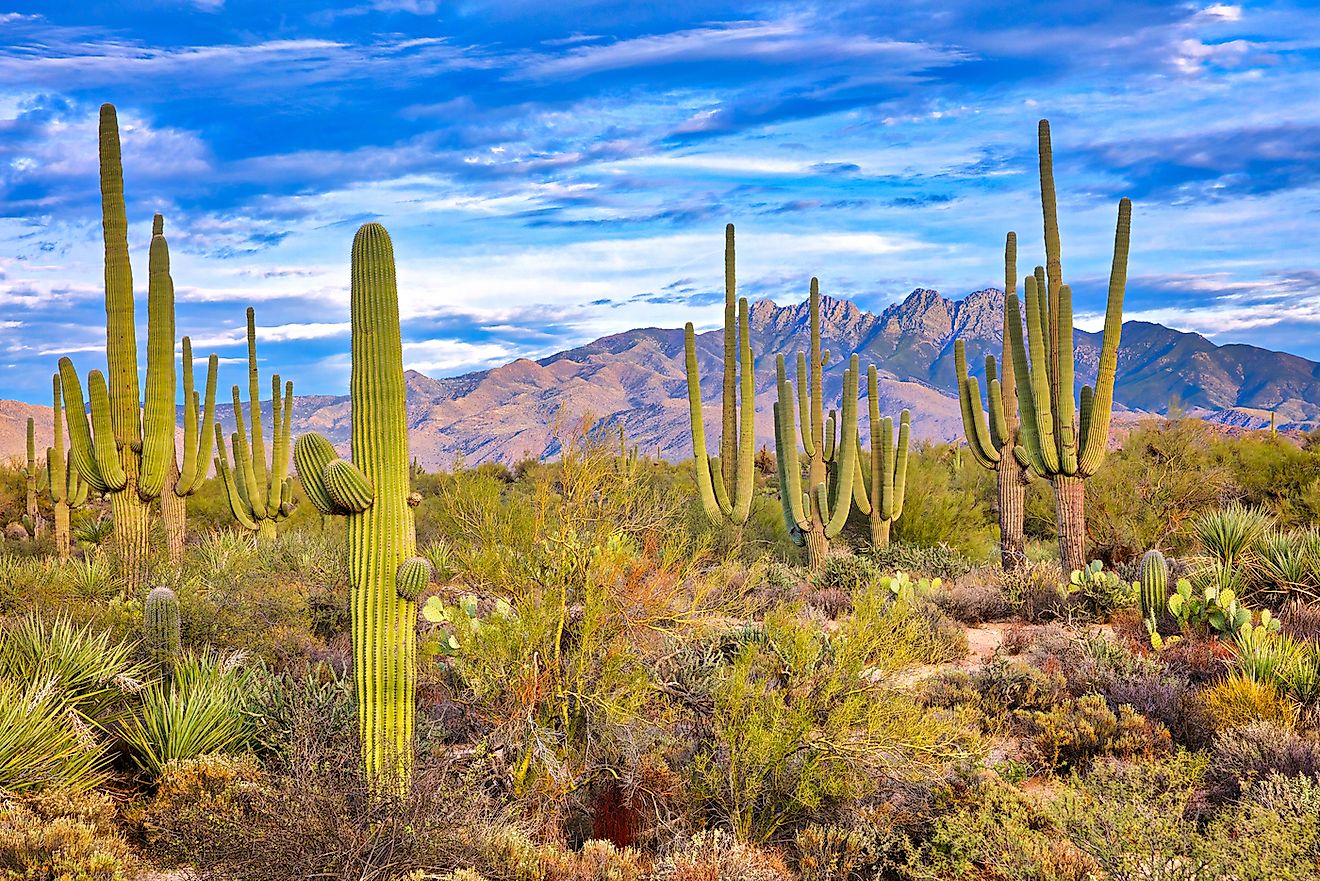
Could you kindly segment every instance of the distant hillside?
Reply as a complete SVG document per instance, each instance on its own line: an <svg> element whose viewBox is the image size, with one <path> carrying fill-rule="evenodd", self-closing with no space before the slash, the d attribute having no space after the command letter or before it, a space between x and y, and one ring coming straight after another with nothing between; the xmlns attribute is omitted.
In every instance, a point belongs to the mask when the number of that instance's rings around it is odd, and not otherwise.
<svg viewBox="0 0 1320 881"><path fill-rule="evenodd" d="M682 330L642 328L604 338L535 362L523 359L490 370L437 380L411 370L407 375L411 450L425 467L449 466L459 456L469 463L554 455L558 448L556 424L570 425L588 414L603 425L624 425L631 441L670 460L690 457ZM877 314L863 311L850 301L822 298L822 345L833 353L833 368L827 373L826 394L837 398L841 390L841 361L853 353L879 369L882 413L911 408L916 437L952 441L961 431L952 357L954 339L966 338L970 360L980 373L985 353L999 353L1003 292L988 288L951 301L933 290L919 289ZM1320 364L1292 355L1239 344L1218 346L1201 336L1135 320L1124 324L1116 393L1118 407L1134 416L1167 412L1171 403L1211 420L1244 428L1268 426L1270 410L1277 410L1280 428L1320 425ZM808 309L805 303L781 307L765 299L751 306L752 345L757 356L757 443L773 444L770 415L776 354L792 359L808 342ZM347 396L302 396L296 400L294 432L318 430L346 450L350 410ZM709 427L717 426L722 330L697 336ZM26 415L40 411L48 424L50 409L7 403L0 403L0 455L21 452ZM1101 335L1075 331L1079 386L1094 379ZM232 429L231 406L220 406L220 415Z"/></svg>

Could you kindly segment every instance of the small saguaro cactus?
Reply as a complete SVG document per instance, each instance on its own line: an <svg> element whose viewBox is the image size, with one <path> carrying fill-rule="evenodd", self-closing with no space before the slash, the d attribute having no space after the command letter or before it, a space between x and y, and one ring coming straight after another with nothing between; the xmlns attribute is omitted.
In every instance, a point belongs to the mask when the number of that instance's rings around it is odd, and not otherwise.
<svg viewBox="0 0 1320 881"><path fill-rule="evenodd" d="M829 359L829 353L820 351L820 300L818 280L813 277L810 288L810 372L805 352L797 353L798 380L795 406L800 413L802 446L808 458L808 491L803 493L793 386L786 376L784 357L778 356L776 366L778 397L774 410L777 467L785 524L794 543L807 548L809 565L814 571L825 564L830 541L838 536L848 518L857 484L855 474L857 455L858 357L853 355L843 377L842 413L831 410L826 420L823 403L823 370Z"/></svg>
<svg viewBox="0 0 1320 881"><path fill-rule="evenodd" d="M754 457L755 441L754 420L755 410L754 357L750 344L749 311L746 298L738 298L735 305L735 269L734 226L726 225L724 341L722 393L722 431L719 457L711 457L707 451L694 327L690 321L685 328L685 363L697 484L704 510L713 522L726 521L741 527L749 517L755 485ZM738 393L741 397L741 414L739 410Z"/></svg>
<svg viewBox="0 0 1320 881"><path fill-rule="evenodd" d="M53 446L46 449L46 484L54 514L54 532L57 554L61 560L68 559L71 552L71 511L79 509L85 504L88 494L88 484L82 481L73 462L71 449L67 454L64 447L64 417L63 413L60 376L57 372L52 378L53 392L53 423L54 435Z"/></svg>
<svg viewBox="0 0 1320 881"><path fill-rule="evenodd" d="M1075 396L1072 291L1062 280L1059 233L1049 128L1047 120L1040 120L1038 138L1046 263L1025 280L1027 330L1025 339L1016 291L1006 294L1006 328L1012 348L1013 371L1021 412L1019 440L1013 451L1019 462L1052 483L1055 492L1060 562L1066 572L1086 568L1085 544L1084 481L1096 473L1107 454L1127 270L1132 202L1124 197L1119 204L1103 334L1095 387L1083 386L1079 404Z"/></svg>
<svg viewBox="0 0 1320 881"><path fill-rule="evenodd" d="M860 511L869 517L872 545L876 548L888 548L893 521L901 517L905 495L910 427L910 414L907 409L901 410L896 448L892 417L880 417L878 398L878 377L876 367L868 366L868 399L870 430L870 478L868 483L860 466L856 471L855 480L857 484L854 499Z"/></svg>
<svg viewBox="0 0 1320 881"><path fill-rule="evenodd" d="M143 606L143 627L144 645L152 661L167 674L172 670L173 665L181 653L181 621L178 600L171 588L161 586L153 589L148 595Z"/></svg>
<svg viewBox="0 0 1320 881"><path fill-rule="evenodd" d="M217 423L215 429L217 451L216 468L224 483L232 513L242 527L256 533L258 543L268 544L276 538L276 524L286 518L293 508L292 481L288 474L290 451L291 419L293 404L293 381L284 385L284 399L281 403L279 374L272 375L272 453L270 467L266 465L265 444L259 397L260 385L257 363L254 309L249 307L246 314L248 355L250 439L245 427L239 386L233 386L232 391L236 430L231 436L233 466L231 470L225 447L222 427Z"/></svg>
<svg viewBox="0 0 1320 881"><path fill-rule="evenodd" d="M1016 296L1016 233L1008 232L1005 245L1005 302L1001 349L1002 377L998 376L995 355L987 354L985 359L989 418L983 412L977 379L968 372L964 340L955 341L955 362L964 433L974 460L983 467L996 471L1001 559L1001 566L1008 572L1025 565L1025 488L1031 473L1013 453L1019 438L1018 401L1010 337L1007 331L1009 294Z"/></svg>
<svg viewBox="0 0 1320 881"><path fill-rule="evenodd" d="M72 458L80 477L94 492L110 494L115 542L127 588L139 587L148 555L150 501L160 497L172 472L169 464L175 457L175 344L174 293L168 270L168 257L159 214L154 221L148 294L147 372L145 394L139 384L132 273L129 258L120 143L115 107L107 103L101 107L99 126L103 233L105 249L105 303L107 315L107 376L97 369L87 373L90 425L81 382L70 358L61 358L59 365Z"/></svg>
<svg viewBox="0 0 1320 881"><path fill-rule="evenodd" d="M36 457L35 430L34 418L28 417L26 428L26 452L25 481L26 492L25 513L32 525L30 531L34 537L43 531L44 524L38 503L38 495L46 489L46 476L43 469L39 468Z"/></svg>
<svg viewBox="0 0 1320 881"><path fill-rule="evenodd" d="M1142 558L1140 565L1140 580L1139 601L1142 618L1151 626L1158 624L1159 619L1166 607L1168 595L1168 565L1162 553L1157 550L1150 550Z"/></svg>
<svg viewBox="0 0 1320 881"><path fill-rule="evenodd" d="M342 514L347 522L354 662L359 725L364 765L370 779L403 789L408 785L411 768L415 721L417 599L432 578L430 562L416 555L414 509L421 497L410 491L406 401L394 258L389 235L381 224L369 223L359 229L353 242L351 287L352 361L350 390L352 462L338 457L329 441L315 432L298 438L294 452L298 474L308 498L324 514Z"/></svg>

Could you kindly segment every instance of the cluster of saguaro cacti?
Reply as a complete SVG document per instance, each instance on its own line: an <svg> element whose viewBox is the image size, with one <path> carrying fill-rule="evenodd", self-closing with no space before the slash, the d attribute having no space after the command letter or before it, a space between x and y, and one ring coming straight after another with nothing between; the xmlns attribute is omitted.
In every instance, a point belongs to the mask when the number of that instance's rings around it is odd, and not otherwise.
<svg viewBox="0 0 1320 881"><path fill-rule="evenodd" d="M143 643L151 660L167 677L172 671L173 667L181 652L181 621L178 600L171 588L161 586L153 589L148 595L143 606Z"/></svg>
<svg viewBox="0 0 1320 881"><path fill-rule="evenodd" d="M831 409L826 419L823 403L823 371L830 354L821 352L820 327L820 297L817 278L812 278L810 288L810 354L798 352L796 396L786 373L783 355L778 356L776 366L778 398L773 407L780 493L786 526L793 542L807 548L810 568L819 569L828 555L830 541L838 536L846 522L859 485L855 476L859 445L857 440L858 358L854 354L844 373L841 414ZM807 457L807 491L803 492L796 423L801 418L801 446Z"/></svg>
<svg viewBox="0 0 1320 881"><path fill-rule="evenodd" d="M722 394L722 431L718 457L710 457L706 444L703 412L693 323L688 322L685 328L686 373L697 485L704 510L713 522L727 521L741 527L749 517L755 484L754 457L754 414L755 408L754 357L750 344L749 310L746 298L736 298L734 226L729 223L726 227L725 260L725 298ZM741 394L741 414L738 398Z"/></svg>
<svg viewBox="0 0 1320 881"><path fill-rule="evenodd" d="M92 420L89 424L81 383L70 358L61 358L59 366L73 461L81 479L95 492L110 494L116 547L128 587L139 585L148 552L150 501L160 497L168 482L175 493L180 487L175 460L175 425L176 421L174 296L162 219L156 215L151 246L148 303L147 374L145 396L139 385L132 274L129 258L120 143L115 107L106 103L100 110L99 149L105 265L105 301L107 316L107 377L95 369L87 375ZM193 485L181 484L189 492L203 476L193 461ZM185 450L184 476L189 475L189 449Z"/></svg>
<svg viewBox="0 0 1320 881"><path fill-rule="evenodd" d="M71 512L80 508L86 503L89 485L81 479L74 463L71 450L66 454L64 446L64 417L62 404L61 383L59 373L52 376L53 394L53 445L46 450L46 483L54 514L54 534L57 552L60 559L67 559L71 552Z"/></svg>
<svg viewBox="0 0 1320 881"><path fill-rule="evenodd" d="M1003 339L1001 352L1002 376L998 376L995 355L987 354L985 358L989 419L982 408L979 386L975 376L969 375L964 340L955 341L955 362L964 433L974 460L983 467L996 471L1001 564L1005 570L1012 571L1025 564L1024 518L1025 514L1025 488L1031 473L1014 453L1019 437L1018 399L1010 338L1007 331L1010 293L1016 298L1016 233L1008 232L1005 246L1005 298Z"/></svg>
<svg viewBox="0 0 1320 881"><path fill-rule="evenodd" d="M1038 132L1041 196L1047 264L1025 280L1026 332L1025 340L1016 292L1006 292L1006 330L1011 345L1013 367L1021 414L1019 440L1013 451L1018 461L1054 485L1060 558L1065 571L1082 569L1086 566L1085 547L1084 480L1096 473L1107 451L1129 250L1131 203L1127 198L1120 200L1096 386L1082 387L1079 406L1074 393L1073 315L1071 290L1062 280L1059 233L1048 121L1041 120Z"/></svg>
<svg viewBox="0 0 1320 881"><path fill-rule="evenodd" d="M421 497L410 492L407 420L395 267L391 241L383 226L371 222L358 229L352 248L351 303L352 336L351 433L352 462L339 458L328 440L316 433L301 436L294 447L297 470L307 496L323 514L345 514L347 522L356 693L364 766L371 779L406 788L411 768L415 718L417 598L431 580L431 564L417 556L413 509Z"/></svg>
<svg viewBox="0 0 1320 881"><path fill-rule="evenodd" d="M901 516L905 497L910 427L910 413L907 409L901 410L897 442L895 447L893 417L881 417L878 400L879 385L876 367L868 366L868 397L870 436L869 481L860 466L855 471L856 490L853 497L860 510L869 517L872 545L877 548L889 547L892 523ZM858 440L860 460L860 436Z"/></svg>
<svg viewBox="0 0 1320 881"><path fill-rule="evenodd" d="M1168 567L1164 555L1159 550L1150 550L1142 558L1140 566L1140 575L1139 604L1142 617L1153 630L1158 623L1161 615L1165 609L1168 596Z"/></svg>
<svg viewBox="0 0 1320 881"><path fill-rule="evenodd" d="M254 310L249 307L246 312L248 356L250 438L245 426L239 386L233 386L232 393L236 430L231 436L233 466L231 470L225 447L222 427L217 423L215 430L217 449L216 468L225 486L232 514L242 527L255 532L259 543L269 543L276 538L276 524L287 517L293 508L292 481L288 473L289 468L293 385L292 381L285 383L282 403L279 374L272 375L272 452L269 468L266 463L265 444L259 397L260 385L257 361Z"/></svg>

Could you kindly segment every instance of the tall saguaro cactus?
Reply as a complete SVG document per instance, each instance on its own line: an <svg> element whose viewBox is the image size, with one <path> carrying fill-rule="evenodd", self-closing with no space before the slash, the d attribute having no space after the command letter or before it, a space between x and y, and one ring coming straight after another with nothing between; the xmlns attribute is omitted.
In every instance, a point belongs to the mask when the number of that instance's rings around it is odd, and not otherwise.
<svg viewBox="0 0 1320 881"><path fill-rule="evenodd" d="M910 413L907 409L901 410L897 442L895 447L893 417L881 417L879 410L878 377L876 367L868 366L868 399L870 430L870 478L868 482L859 466L855 474L854 500L860 511L868 516L873 548L888 548L892 523L901 516L905 497L910 427ZM858 440L860 455L860 436Z"/></svg>
<svg viewBox="0 0 1320 881"><path fill-rule="evenodd" d="M222 427L217 423L215 430L217 449L216 468L224 483L232 513L241 526L256 533L258 543L271 543L276 538L276 524L287 517L293 507L292 482L288 474L293 396L293 381L285 383L283 403L280 396L280 375L272 375L272 452L270 466L266 465L265 444L259 397L260 385L256 351L255 312L250 306L246 312L248 353L250 438L245 426L239 386L233 386L232 391L236 430L231 436L233 466L231 470L225 447Z"/></svg>
<svg viewBox="0 0 1320 881"><path fill-rule="evenodd" d="M823 404L823 370L830 353L822 353L820 342L820 300L818 280L813 277L810 288L810 371L806 353L798 352L796 402L800 416L795 416L794 387L786 376L784 357L779 355L776 362L778 399L773 408L780 492L786 526L794 543L807 547L809 566L818 570L828 556L829 541L837 537L846 522L853 501L857 460L858 357L854 354L844 373L841 415L832 410L826 419ZM801 445L807 456L807 492L803 492L796 420L801 418Z"/></svg>
<svg viewBox="0 0 1320 881"><path fill-rule="evenodd" d="M1074 393L1073 317L1071 288L1063 282L1049 124L1041 119L1038 132L1042 208L1047 262L1025 281L1027 331L1025 340L1016 292L1007 295L1005 323L1012 347L1012 360L1021 413L1020 439L1014 450L1017 460L1051 482L1055 490L1060 559L1065 570L1078 570L1086 566L1085 545L1084 481L1097 472L1107 452L1127 269L1130 234L1131 202L1124 197L1119 204L1104 326L1096 385L1081 388L1080 407Z"/></svg>
<svg viewBox="0 0 1320 881"><path fill-rule="evenodd" d="M685 326L685 361L697 486L704 509L712 522L727 521L740 526L749 518L755 482L754 459L754 412L755 408L754 357L750 344L749 311L746 298L738 298L735 311L735 269L734 226L729 223L726 227L725 262L725 311L722 398L722 429L719 458L710 457L707 448L693 323ZM737 396L741 394L741 411L739 415Z"/></svg>
<svg viewBox="0 0 1320 881"><path fill-rule="evenodd" d="M25 478L26 497L25 502L25 514L28 520L33 538L43 531L44 524L42 520L38 503L38 494L45 489L45 475L38 465L36 457L35 430L34 418L28 417L26 428L26 455Z"/></svg>
<svg viewBox="0 0 1320 881"><path fill-rule="evenodd" d="M63 412L60 375L56 373L52 376L53 396L53 425L54 433L53 446L46 449L46 482L54 514L54 534L57 552L61 561L69 558L71 551L71 512L85 505L88 493L88 484L82 481L74 464L71 450L66 454L64 446L64 416Z"/></svg>
<svg viewBox="0 0 1320 881"><path fill-rule="evenodd" d="M432 578L427 560L417 557L413 509L421 497L410 492L407 420L395 267L391 241L383 226L372 222L359 228L352 247L351 314L352 323L351 422L352 462L337 457L329 441L315 432L298 438L294 453L299 476L309 499L324 514L346 514L352 600L352 634L359 724L365 769L371 779L406 788L411 767L415 719L417 598Z"/></svg>
<svg viewBox="0 0 1320 881"><path fill-rule="evenodd" d="M955 362L964 433L974 460L983 467L996 471L1000 535L1001 565L1008 572L1025 565L1025 489L1031 471L1013 454L1019 438L1018 398L1008 324L1010 293L1016 298L1016 233L1008 232L1005 246L1005 302L1001 350L1002 376L998 376L995 355L987 354L985 359L989 418L984 414L977 378L968 374L964 340L955 341Z"/></svg>
<svg viewBox="0 0 1320 881"><path fill-rule="evenodd" d="M107 316L107 376L95 369L87 373L92 422L88 420L81 383L71 360L63 357L59 363L73 461L82 480L94 491L110 494L114 524L114 540L128 588L139 587L148 553L150 502L160 496L168 478L175 448L174 298L160 216L154 222L148 298L147 382L144 396L139 385L132 276L128 247L120 145L115 107L107 103L101 107L99 127L103 232L105 251L105 301Z"/></svg>

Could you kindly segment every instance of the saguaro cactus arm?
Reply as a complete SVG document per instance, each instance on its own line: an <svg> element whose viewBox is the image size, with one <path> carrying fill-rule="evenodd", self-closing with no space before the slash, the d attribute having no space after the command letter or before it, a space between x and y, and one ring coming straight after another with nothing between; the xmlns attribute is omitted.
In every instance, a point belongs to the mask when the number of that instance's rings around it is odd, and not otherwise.
<svg viewBox="0 0 1320 881"><path fill-rule="evenodd" d="M194 385L194 371L193 356L190 338L185 335L182 340L184 399L184 462L174 492L181 497L193 494L205 478L205 463L212 460L215 417L215 403L218 375L218 356L213 353L209 356L204 398L200 400ZM204 400L204 407L199 424L199 410Z"/></svg>
<svg viewBox="0 0 1320 881"><path fill-rule="evenodd" d="M958 389L964 434L968 441L968 446L977 462L984 467L993 469L1000 458L1000 454L991 436L992 432L981 406L979 386L975 377L968 374L964 340L958 338L955 342L955 367L958 380ZM994 405L994 391L992 387L990 397L992 409ZM987 363L993 363L991 358Z"/></svg>
<svg viewBox="0 0 1320 881"><path fill-rule="evenodd" d="M168 468L167 461L175 456L176 392L174 294L170 270L168 247L163 231L163 217L158 213L153 220L153 233L149 254L148 331L146 385L143 412L143 450L137 491L144 500L158 498L163 490Z"/></svg>
<svg viewBox="0 0 1320 881"><path fill-rule="evenodd" d="M1122 325L1122 307L1125 291L1130 240L1131 201L1124 197L1119 205L1102 343L1097 379L1093 394L1083 396L1081 446L1082 450L1077 472L1084 476L1093 475L1100 466L1107 451L1115 380Z"/></svg>

